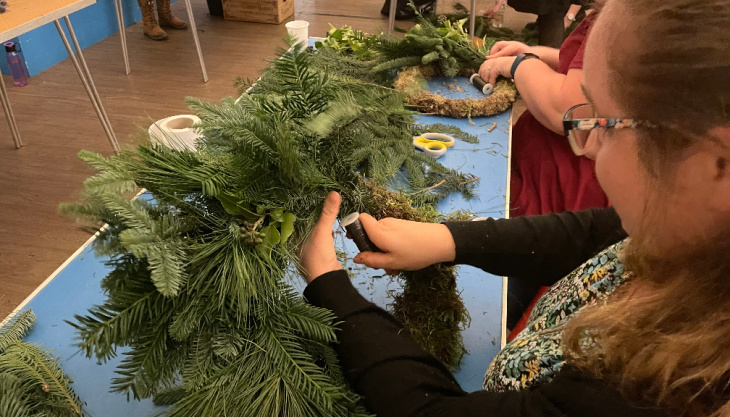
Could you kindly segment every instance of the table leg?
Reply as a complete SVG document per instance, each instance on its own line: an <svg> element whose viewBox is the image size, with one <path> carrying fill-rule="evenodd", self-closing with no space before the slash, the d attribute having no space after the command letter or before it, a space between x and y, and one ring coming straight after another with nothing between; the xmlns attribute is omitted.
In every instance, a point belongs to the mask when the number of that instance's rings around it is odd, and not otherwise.
<svg viewBox="0 0 730 417"><path fill-rule="evenodd" d="M475 35L475 29L476 7L476 0L471 0L470 17L469 34L470 34L473 39Z"/></svg>
<svg viewBox="0 0 730 417"><path fill-rule="evenodd" d="M101 115L108 128L108 131L117 143L117 149L118 147L118 143L115 135L113 131L111 123L105 111L100 97L94 83L83 55L82 49L79 44L70 20L68 16L65 16L64 18L79 59L78 59L84 72L87 81L96 100L98 106L101 112Z"/></svg>
<svg viewBox="0 0 730 417"><path fill-rule="evenodd" d="M199 40L196 26L191 5L190 0L185 0L186 7L189 19L190 26L192 31L198 55L204 82L208 82L208 77L205 64L203 58L202 51Z"/></svg>
<svg viewBox="0 0 730 417"><path fill-rule="evenodd" d="M123 55L125 66L125 74L128 75L131 73L128 54L124 21L124 16L123 11L122 0L112 0L114 1L117 18L120 37L122 47Z"/></svg>
<svg viewBox="0 0 730 417"><path fill-rule="evenodd" d="M0 73L0 98L6 119L7 120L16 149L22 147L23 145L14 117L8 96L7 91L2 75Z"/></svg>
<svg viewBox="0 0 730 417"><path fill-rule="evenodd" d="M395 26L395 21L397 6L397 0L390 0L389 19L388 33L391 34L393 33Z"/></svg>
<svg viewBox="0 0 730 417"><path fill-rule="evenodd" d="M70 21L66 15L65 20L70 34L78 53L78 61L75 52L69 43L64 31L58 20L54 21L62 41L77 72L105 131L115 153L120 153L120 148L98 94L92 80ZM83 66L79 64L79 60Z"/></svg>

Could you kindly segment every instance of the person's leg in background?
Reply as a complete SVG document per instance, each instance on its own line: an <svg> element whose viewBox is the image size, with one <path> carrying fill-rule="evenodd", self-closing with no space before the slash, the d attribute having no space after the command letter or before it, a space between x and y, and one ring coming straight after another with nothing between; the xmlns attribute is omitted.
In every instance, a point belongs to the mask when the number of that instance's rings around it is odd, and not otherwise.
<svg viewBox="0 0 730 417"><path fill-rule="evenodd" d="M396 20L406 20L413 19L416 14L412 7L408 4L410 0L397 0L396 16ZM414 4L420 13L424 13L435 10L436 0L414 0ZM380 13L385 16L389 16L390 4L390 0L386 0Z"/></svg>
<svg viewBox="0 0 730 417"><path fill-rule="evenodd" d="M154 40L163 40L167 39L167 33L163 30L159 26L155 12L155 4L154 0L137 0L142 13L143 21L143 29L144 35Z"/></svg>
<svg viewBox="0 0 730 417"><path fill-rule="evenodd" d="M160 27L166 27L181 30L187 29L187 23L173 15L170 8L170 0L157 0L157 7L159 22Z"/></svg>
<svg viewBox="0 0 730 417"><path fill-rule="evenodd" d="M567 10L562 12L538 15L537 21L538 37L538 44L559 49L564 40L565 32L564 20Z"/></svg>
<svg viewBox="0 0 730 417"><path fill-rule="evenodd" d="M168 38L167 33L160 26L182 30L187 28L187 24L183 21L172 14L170 7L170 0L157 0L157 16L155 13L155 0L137 0L142 13L143 19L143 29L144 35L154 40L164 40Z"/></svg>

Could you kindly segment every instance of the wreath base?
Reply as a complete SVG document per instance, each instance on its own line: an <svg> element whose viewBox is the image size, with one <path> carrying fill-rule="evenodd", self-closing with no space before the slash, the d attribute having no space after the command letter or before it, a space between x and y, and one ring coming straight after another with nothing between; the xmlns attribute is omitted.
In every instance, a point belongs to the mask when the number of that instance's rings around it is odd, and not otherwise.
<svg viewBox="0 0 730 417"><path fill-rule="evenodd" d="M394 83L395 90L405 94L407 103L417 108L419 112L437 114L457 118L484 116L490 116L508 110L516 98L517 92L513 82L505 80L498 81L494 87L494 92L489 96L478 99L451 99L432 93L422 87L426 84L426 79L435 75L434 69L429 66L414 66L399 72ZM468 76L472 74L459 74Z"/></svg>

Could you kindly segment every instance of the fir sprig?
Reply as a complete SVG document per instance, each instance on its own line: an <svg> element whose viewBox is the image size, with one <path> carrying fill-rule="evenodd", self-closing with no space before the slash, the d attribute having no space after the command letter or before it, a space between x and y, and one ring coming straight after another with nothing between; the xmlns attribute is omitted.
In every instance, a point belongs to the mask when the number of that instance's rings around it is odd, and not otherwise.
<svg viewBox="0 0 730 417"><path fill-rule="evenodd" d="M81 402L70 386L72 380L64 373L55 359L40 346L23 342L23 338L34 324L36 317L30 309L15 317L0 329L0 394L0 416L14 417L27 416L77 417L82 415Z"/></svg>
<svg viewBox="0 0 730 417"><path fill-rule="evenodd" d="M377 65L373 68L374 72L394 70L417 65L432 65L439 70L439 75L454 76L463 71L475 71L484 61L484 57L488 55L489 51L485 45L479 47L475 46L470 37L464 28L467 18L453 22L447 19L438 26L418 13L418 23L408 31L404 39L383 39L373 47L379 51L379 57Z"/></svg>

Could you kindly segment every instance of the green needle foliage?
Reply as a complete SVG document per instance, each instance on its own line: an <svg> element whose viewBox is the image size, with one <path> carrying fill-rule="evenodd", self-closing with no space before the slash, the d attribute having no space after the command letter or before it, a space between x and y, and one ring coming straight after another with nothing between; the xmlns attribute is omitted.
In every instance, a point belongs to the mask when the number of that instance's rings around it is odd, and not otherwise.
<svg viewBox="0 0 730 417"><path fill-rule="evenodd" d="M475 21L475 37L482 38L488 45L488 50L497 41L507 41L511 40L518 41L531 45L537 45L537 33L536 29L530 29L526 28L518 33L507 27L496 27L492 24L491 19L484 16L477 15ZM458 2L453 5L453 13L439 14L429 13L423 16L433 25L443 25L445 21L449 21L453 24L465 19L468 27L468 20L470 17L470 12L467 7Z"/></svg>
<svg viewBox="0 0 730 417"><path fill-rule="evenodd" d="M403 39L384 38L374 46L379 53L379 63L373 68L375 72L399 69L404 67L420 65L431 65L438 71L438 75L453 76L466 71L476 71L489 53L492 43L486 43L480 47L475 46L471 38L464 28L467 18L455 22L445 19L438 26L422 16L418 14L418 23L408 31Z"/></svg>
<svg viewBox="0 0 730 417"><path fill-rule="evenodd" d="M333 55L314 53L295 47L269 66L255 85L241 84L248 91L237 100L227 99L218 105L191 98L187 103L201 118L200 128L204 135L195 153L147 144L108 158L86 151L79 156L99 172L86 181L81 202L63 205L63 211L85 220L89 226L107 223L95 243L96 252L110 256L111 271L101 284L109 299L69 323L77 329L79 347L86 356L106 360L115 356L117 347L128 346L111 389L139 398L153 397L157 403L173 403L169 416L358 416L366 414L344 381L332 345L336 340L333 313L307 304L288 284L287 273L298 265L296 251L312 229L327 193L335 189L343 195L343 214L367 208L370 196L363 177L409 192L416 192L422 204L456 189L468 194L475 178L447 169L412 147L414 116L403 107L403 96L374 82L351 77L363 69L348 62L333 66ZM147 189L155 201L129 200L138 187Z"/></svg>
<svg viewBox="0 0 730 417"><path fill-rule="evenodd" d="M30 309L15 317L0 329L0 417L33 417L38 416L63 417L82 416L81 402L70 387L72 381L61 369L56 360L51 358L47 352L39 346L21 341L34 324L36 317Z"/></svg>

